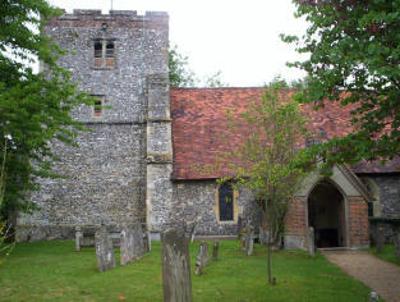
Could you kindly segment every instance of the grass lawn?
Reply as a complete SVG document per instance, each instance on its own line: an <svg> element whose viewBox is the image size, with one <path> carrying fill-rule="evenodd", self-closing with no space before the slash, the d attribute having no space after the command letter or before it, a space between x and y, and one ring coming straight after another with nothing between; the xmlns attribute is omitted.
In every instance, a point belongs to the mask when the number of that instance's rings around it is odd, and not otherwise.
<svg viewBox="0 0 400 302"><path fill-rule="evenodd" d="M386 245L385 245L383 250L380 254L376 253L376 249L373 247L374 248L370 248L370 252L374 254L376 256L383 260L394 263L398 265L400 265L400 258L396 257L395 250L395 246L392 244L388 244Z"/></svg>
<svg viewBox="0 0 400 302"><path fill-rule="evenodd" d="M13 252L0 267L0 301L149 301L153 302L162 301L160 245L156 241L153 245L153 251L138 262L103 273L97 272L94 248L84 249L80 252L75 252L73 241L53 241L24 244L18 244ZM234 241L222 241L220 247L220 260L209 264L202 276L192 275L194 301L336 301L367 301L369 289L359 282L346 275L320 255L312 258L302 251L283 251L275 252L273 258L274 271L278 284L274 286L266 285L266 257L264 248L256 245L254 256L247 257L238 251L238 243ZM198 245L194 243L191 247L192 268Z"/></svg>

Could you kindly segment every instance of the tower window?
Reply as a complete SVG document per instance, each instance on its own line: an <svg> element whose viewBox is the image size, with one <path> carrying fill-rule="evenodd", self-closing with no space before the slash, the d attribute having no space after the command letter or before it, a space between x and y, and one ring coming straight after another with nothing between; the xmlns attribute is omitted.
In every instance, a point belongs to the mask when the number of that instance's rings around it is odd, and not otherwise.
<svg viewBox="0 0 400 302"><path fill-rule="evenodd" d="M234 219L234 191L232 185L228 183L223 183L219 188L218 196L219 206L219 220L222 221L233 221Z"/></svg>
<svg viewBox="0 0 400 302"><path fill-rule="evenodd" d="M103 96L94 96L96 99L93 105L93 117L97 118L102 117L103 114L104 98Z"/></svg>
<svg viewBox="0 0 400 302"><path fill-rule="evenodd" d="M101 58L102 56L102 43L100 41L96 41L94 45L94 54L95 58Z"/></svg>
<svg viewBox="0 0 400 302"><path fill-rule="evenodd" d="M114 66L115 60L115 46L113 41L105 40L96 40L94 43L94 51L95 67L102 67L111 68Z"/></svg>
<svg viewBox="0 0 400 302"><path fill-rule="evenodd" d="M114 56L114 43L112 42L107 42L106 47L106 57L109 58L113 58Z"/></svg>

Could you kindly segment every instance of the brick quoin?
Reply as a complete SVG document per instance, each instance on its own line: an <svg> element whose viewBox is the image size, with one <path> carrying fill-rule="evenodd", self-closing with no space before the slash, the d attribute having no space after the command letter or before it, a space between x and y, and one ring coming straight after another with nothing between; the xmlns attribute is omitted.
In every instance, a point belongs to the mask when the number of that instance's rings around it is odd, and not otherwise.
<svg viewBox="0 0 400 302"><path fill-rule="evenodd" d="M368 208L367 204L363 198L359 197L348 197L349 213L349 217L348 221L349 225L349 242L352 247L364 246L369 244L369 233L368 212Z"/></svg>

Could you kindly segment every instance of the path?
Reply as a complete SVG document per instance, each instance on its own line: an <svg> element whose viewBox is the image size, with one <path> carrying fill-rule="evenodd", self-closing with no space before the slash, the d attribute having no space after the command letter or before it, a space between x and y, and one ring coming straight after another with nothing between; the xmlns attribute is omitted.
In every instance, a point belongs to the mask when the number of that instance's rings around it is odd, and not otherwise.
<svg viewBox="0 0 400 302"><path fill-rule="evenodd" d="M322 251L329 261L339 266L343 271L356 278L378 293L386 302L400 302L400 267L390 263L381 260L367 252L361 251Z"/></svg>

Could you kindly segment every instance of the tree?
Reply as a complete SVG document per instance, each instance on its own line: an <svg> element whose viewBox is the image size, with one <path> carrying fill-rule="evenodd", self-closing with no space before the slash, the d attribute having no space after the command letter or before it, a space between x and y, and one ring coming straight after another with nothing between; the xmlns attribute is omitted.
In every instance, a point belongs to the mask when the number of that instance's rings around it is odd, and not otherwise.
<svg viewBox="0 0 400 302"><path fill-rule="evenodd" d="M220 87L224 87L228 85L222 81L221 77L223 72L218 71L206 76L201 79L190 69L188 60L190 59L186 56L180 53L176 45L169 49L169 71L170 85L173 87L213 87L211 88Z"/></svg>
<svg viewBox="0 0 400 302"><path fill-rule="evenodd" d="M78 92L74 84L70 80L70 74L57 65L57 59L64 53L47 36L43 35L43 27L49 19L58 15L60 11L52 7L44 0L3 0L0 5L0 153L5 156L2 160L3 167L1 176L3 195L0 211L1 217L11 223L18 210L27 211L34 208L34 204L29 200L29 192L38 188L38 178L54 176L51 170L51 163L55 157L51 151L51 141L56 139L66 143L73 143L74 138L78 131L83 129L80 123L74 120L70 115L71 109L81 103L92 104L93 100L85 94ZM46 67L44 73L35 74L31 66L36 60L40 60Z"/></svg>
<svg viewBox="0 0 400 302"><path fill-rule="evenodd" d="M231 126L233 133L239 129L247 128L247 135L241 144L228 157L231 168L237 178L237 186L243 186L254 192L256 199L260 204L263 216L263 228L268 227L268 238L267 242L268 252L268 283L273 284L272 269L272 257L271 250L272 246L278 244L284 231L284 222L289 202L293 197L307 171L313 167L313 160L306 151L300 147L307 133L305 127L305 120L300 111L298 103L290 99L283 99L282 94L283 89L282 84L278 81L267 86L264 94L260 100L251 104L248 108L238 119L230 114Z"/></svg>
<svg viewBox="0 0 400 302"><path fill-rule="evenodd" d="M296 44L298 53L311 55L308 60L288 64L304 70L308 73L307 85L298 98L306 102L317 102L322 106L324 101L339 101L344 105L356 104L353 113L354 132L344 137L335 139L320 145L318 152L327 160L327 164L346 162L356 162L362 159L390 158L400 153L400 49L399 45L400 25L400 0L370 0L364 1L342 0L319 1L315 0L295 0L297 17L305 17L309 24L307 31L301 38L294 36L282 36L284 41Z"/></svg>
<svg viewBox="0 0 400 302"><path fill-rule="evenodd" d="M183 55L178 51L178 47L176 45L169 49L169 71L170 85L174 87L191 87L195 86L195 75L193 71L189 69L188 62L188 57Z"/></svg>

